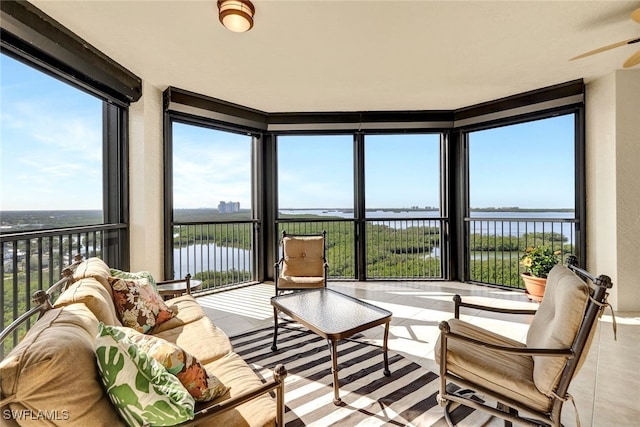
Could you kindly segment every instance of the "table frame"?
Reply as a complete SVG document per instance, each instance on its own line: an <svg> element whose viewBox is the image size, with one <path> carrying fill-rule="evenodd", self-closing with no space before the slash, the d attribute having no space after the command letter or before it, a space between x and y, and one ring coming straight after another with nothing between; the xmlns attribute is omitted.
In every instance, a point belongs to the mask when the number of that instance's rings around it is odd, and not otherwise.
<svg viewBox="0 0 640 427"><path fill-rule="evenodd" d="M307 328L312 332L326 339L330 350L332 365L334 396L333 403L336 405L342 405L342 401L339 395L338 360L337 359L337 344L339 340L345 339L359 332L381 325L385 325L383 344L384 366L384 375L388 377L392 374L389 369L388 356L388 341L389 329L392 313L374 305L327 288L316 289L301 291L299 292L322 292L329 293L340 298L343 302L347 302L351 301L355 304L369 308L380 312L380 317L374 320L367 322L348 328L330 332L323 329L322 326L315 325L306 318L304 313L295 312L282 303L280 299L287 300L283 298L294 298L297 293L277 296L271 298L274 314L274 333L273 338L272 351L277 351L278 319L278 312L284 313ZM322 311L322 305L316 308Z"/></svg>

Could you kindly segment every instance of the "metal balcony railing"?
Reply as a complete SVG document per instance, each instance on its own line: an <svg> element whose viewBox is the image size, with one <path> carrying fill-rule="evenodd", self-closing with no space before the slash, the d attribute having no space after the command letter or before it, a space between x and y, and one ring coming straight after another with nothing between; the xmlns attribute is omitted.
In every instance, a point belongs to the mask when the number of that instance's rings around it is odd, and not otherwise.
<svg viewBox="0 0 640 427"><path fill-rule="evenodd" d="M298 219L293 220L281 219L277 220L278 226L278 238L282 235L283 230L290 234L318 234L326 231L327 262L329 263L328 277L331 279L353 279L355 276L355 223L353 219L329 219L325 218L321 219ZM279 251L278 257L281 257L281 247Z"/></svg>
<svg viewBox="0 0 640 427"><path fill-rule="evenodd" d="M202 281L202 287L199 291L221 288L225 286L250 282L254 280L254 259L253 236L254 225L259 221L251 220L239 221L184 223L174 223L173 230L173 279L183 278L187 274L191 274L192 278Z"/></svg>
<svg viewBox="0 0 640 427"><path fill-rule="evenodd" d="M443 218L430 218L382 218L368 219L364 221L365 226L364 237L366 241L366 270L365 274L368 279L443 279L443 273L440 254L443 247L442 236ZM329 264L329 279L354 279L356 275L356 231L358 222L354 219L298 219L281 219L277 220L279 235L284 230L292 234L316 234L326 230L327 259Z"/></svg>
<svg viewBox="0 0 640 427"><path fill-rule="evenodd" d="M408 219L386 218L378 218L366 221L367 255L366 259L367 269L366 277L373 279L405 279L410 280L443 279L443 273L441 255L443 251L443 226L445 218L414 218Z"/></svg>
<svg viewBox="0 0 640 427"><path fill-rule="evenodd" d="M503 286L509 288L525 289L519 274L525 271L520 264L520 259L525 249L529 247L540 246L548 246L553 250L562 252L562 262L568 255L576 253L576 225L579 220L573 219L508 218L466 218L467 234L467 241L468 277L471 282Z"/></svg>
<svg viewBox="0 0 640 427"><path fill-rule="evenodd" d="M3 262L0 278L0 304L3 310L3 315L0 319L0 331L32 307L31 296L37 290L45 290L60 279L62 270L73 261L73 257L78 254L88 257L98 256L105 259L105 254L118 254L120 250L119 231L127 226L121 225L101 225L22 233L0 234L0 243L2 250ZM5 354L15 346L31 325L31 320L13 332L13 337L7 338L0 349L0 353ZM51 300L55 301L58 295L53 295Z"/></svg>

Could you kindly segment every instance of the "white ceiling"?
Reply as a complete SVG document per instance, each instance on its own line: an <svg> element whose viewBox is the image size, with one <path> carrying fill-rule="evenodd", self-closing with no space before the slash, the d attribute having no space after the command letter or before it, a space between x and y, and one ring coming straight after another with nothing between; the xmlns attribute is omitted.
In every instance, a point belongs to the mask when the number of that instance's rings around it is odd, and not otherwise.
<svg viewBox="0 0 640 427"><path fill-rule="evenodd" d="M640 48L640 44L621 47L591 57L569 62L569 58L598 47L640 36L640 25L630 18L631 12L640 6L640 1L470 1L254 0L256 11L254 28L246 33L231 33L218 22L216 1L99 1L30 0L33 4L149 83L162 89L173 86L267 112L413 110L455 109L580 78L588 81L621 68L625 59Z"/></svg>

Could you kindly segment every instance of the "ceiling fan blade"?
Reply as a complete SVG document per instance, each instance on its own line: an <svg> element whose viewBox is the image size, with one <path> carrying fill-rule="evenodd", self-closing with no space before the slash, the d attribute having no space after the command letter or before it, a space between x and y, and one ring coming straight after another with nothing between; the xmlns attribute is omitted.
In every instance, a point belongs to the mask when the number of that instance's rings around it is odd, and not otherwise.
<svg viewBox="0 0 640 427"><path fill-rule="evenodd" d="M633 20L639 23L640 23L640 8L639 8L632 12L631 17Z"/></svg>
<svg viewBox="0 0 640 427"><path fill-rule="evenodd" d="M625 68L629 68L634 66L640 64L640 51L638 51L627 59L624 63L623 66Z"/></svg>
<svg viewBox="0 0 640 427"><path fill-rule="evenodd" d="M602 47L582 54L572 58L569 61L583 58L612 49L629 44L640 42L640 38L635 38L623 41Z"/></svg>

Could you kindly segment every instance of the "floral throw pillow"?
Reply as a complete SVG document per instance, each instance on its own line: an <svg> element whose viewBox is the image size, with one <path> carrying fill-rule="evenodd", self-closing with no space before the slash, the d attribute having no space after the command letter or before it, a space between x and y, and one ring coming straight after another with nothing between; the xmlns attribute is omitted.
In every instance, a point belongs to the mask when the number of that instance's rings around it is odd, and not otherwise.
<svg viewBox="0 0 640 427"><path fill-rule="evenodd" d="M182 385L176 376L172 375L153 358L130 341L122 330L100 323L95 345L99 375L110 399L123 420L130 426L140 426L144 425L165 426L173 425L193 419L195 403L193 398Z"/></svg>
<svg viewBox="0 0 640 427"><path fill-rule="evenodd" d="M212 400L226 393L227 387L215 376L208 373L198 359L175 344L155 336L142 334L130 328L124 328L113 327L122 331L130 341L157 361L170 373L176 376L194 399L199 402Z"/></svg>
<svg viewBox="0 0 640 427"><path fill-rule="evenodd" d="M151 332L153 328L168 320L174 316L173 311L167 307L163 300L158 293L149 283L147 279L141 279L133 280L110 277L109 282L112 288L114 303L119 319L123 325L134 329L139 332L146 333Z"/></svg>
<svg viewBox="0 0 640 427"><path fill-rule="evenodd" d="M151 285L155 288L157 287L157 284L150 272L146 271L135 272L131 272L123 271L118 269L110 268L110 276L114 277L126 279L131 279L135 280L140 279L147 279Z"/></svg>

